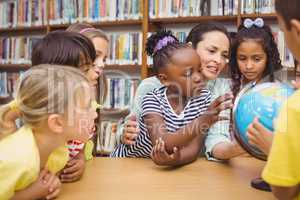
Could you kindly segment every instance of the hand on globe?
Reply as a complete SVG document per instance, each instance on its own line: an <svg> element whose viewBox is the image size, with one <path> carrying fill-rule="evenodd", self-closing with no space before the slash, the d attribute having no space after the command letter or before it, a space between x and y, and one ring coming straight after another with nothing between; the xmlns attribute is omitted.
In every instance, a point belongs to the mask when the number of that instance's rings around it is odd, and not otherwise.
<svg viewBox="0 0 300 200"><path fill-rule="evenodd" d="M293 87L296 89L300 89L300 81L296 81L294 80L291 82Z"/></svg>
<svg viewBox="0 0 300 200"><path fill-rule="evenodd" d="M270 151L273 139L273 135L272 131L271 131L266 128L259 122L258 118L255 118L251 124L249 126L247 130L247 135L249 139L249 144L253 145L260 149L264 154L268 155Z"/></svg>

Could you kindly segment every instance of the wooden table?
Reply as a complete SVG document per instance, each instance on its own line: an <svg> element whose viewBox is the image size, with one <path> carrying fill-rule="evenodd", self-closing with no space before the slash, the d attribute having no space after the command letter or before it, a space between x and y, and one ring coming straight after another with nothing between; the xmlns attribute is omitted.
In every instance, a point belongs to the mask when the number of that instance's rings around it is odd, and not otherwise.
<svg viewBox="0 0 300 200"><path fill-rule="evenodd" d="M259 176L265 163L261 161L248 157L234 158L229 163L219 163L207 161L204 159L199 159L192 164L176 169L160 167L156 166L150 159L123 159L101 158L96 158L88 163L85 173L81 180L75 183L64 184L62 190L59 200L121 200L125 199L136 200L194 200L252 200L265 200L274 199L271 193L261 191L251 188L250 184L250 180Z"/></svg>

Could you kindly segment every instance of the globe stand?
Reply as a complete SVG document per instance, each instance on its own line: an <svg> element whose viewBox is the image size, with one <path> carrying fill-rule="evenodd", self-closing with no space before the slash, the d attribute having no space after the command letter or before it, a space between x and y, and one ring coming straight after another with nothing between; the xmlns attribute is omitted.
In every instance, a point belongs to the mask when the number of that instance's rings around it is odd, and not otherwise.
<svg viewBox="0 0 300 200"><path fill-rule="evenodd" d="M271 192L271 188L270 185L261 178L258 178L251 180L251 187L255 188L256 189L268 192Z"/></svg>

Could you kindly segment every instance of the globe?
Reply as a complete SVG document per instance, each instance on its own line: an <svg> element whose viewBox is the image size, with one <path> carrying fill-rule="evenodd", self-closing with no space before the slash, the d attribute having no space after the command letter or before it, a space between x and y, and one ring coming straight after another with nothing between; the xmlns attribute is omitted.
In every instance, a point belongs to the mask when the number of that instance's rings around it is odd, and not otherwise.
<svg viewBox="0 0 300 200"><path fill-rule="evenodd" d="M293 94L294 90L293 88L286 84L281 83L277 82L272 83L268 82L255 85L254 84L250 84L239 92L234 103L233 110L233 115L234 135L237 140L244 149L250 154L255 157L259 159L266 160L266 155L257 148L249 144L247 135L247 131L248 127L253 121L255 117L258 117L260 123L262 123L268 130L274 131L274 127L273 124L274 120L278 115L281 106L284 101L286 101L289 96Z"/></svg>

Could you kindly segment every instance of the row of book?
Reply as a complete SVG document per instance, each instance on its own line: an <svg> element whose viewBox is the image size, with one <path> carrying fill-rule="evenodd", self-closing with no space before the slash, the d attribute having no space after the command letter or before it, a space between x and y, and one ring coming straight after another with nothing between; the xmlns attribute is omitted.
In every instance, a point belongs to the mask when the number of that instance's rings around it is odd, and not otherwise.
<svg viewBox="0 0 300 200"><path fill-rule="evenodd" d="M15 95L16 90L17 82L19 78L24 72L25 71L21 71L17 73L7 72L0 72L0 97L14 97Z"/></svg>
<svg viewBox="0 0 300 200"><path fill-rule="evenodd" d="M120 124L119 122L113 121L102 121L101 124L100 129L97 136L97 143L96 150L98 154L105 155L109 155L114 149L116 145L116 136L117 130Z"/></svg>
<svg viewBox="0 0 300 200"><path fill-rule="evenodd" d="M108 34L109 40L110 41L109 46L110 44L109 51L110 51L109 56L106 61L107 64L111 65L115 64L115 65L136 64L137 64L141 65L142 61L142 33L138 32L133 32L131 33L112 33Z"/></svg>
<svg viewBox="0 0 300 200"><path fill-rule="evenodd" d="M280 55L280 58L284 67L288 67L293 68L294 66L294 59L293 55L289 49L288 48L285 42L284 38L284 34L283 32L279 30L278 32L273 32L274 38L277 44Z"/></svg>
<svg viewBox="0 0 300 200"><path fill-rule="evenodd" d="M261 14L274 13L275 11L274 7L275 9L274 2L276 0L241 0L241 13L244 14L250 14L254 13Z"/></svg>
<svg viewBox="0 0 300 200"><path fill-rule="evenodd" d="M89 22L114 21L119 20L140 19L142 16L142 0L49 0L49 24L60 24L80 22L84 21Z"/></svg>
<svg viewBox="0 0 300 200"><path fill-rule="evenodd" d="M47 13L46 4L47 0L12 0L8 1L1 1L0 4L0 28L9 28L23 26L37 26L46 25L47 23Z"/></svg>
<svg viewBox="0 0 300 200"><path fill-rule="evenodd" d="M42 38L38 36L23 37L21 36L19 37L10 37L0 38L0 64L30 64L31 62L31 57L32 49L36 42L40 40Z"/></svg>
<svg viewBox="0 0 300 200"><path fill-rule="evenodd" d="M132 103L133 103L133 99L137 88L140 82L140 79L132 79L129 74L128 77L120 78L107 78L107 96L105 102L103 106L104 109L124 109L129 108ZM123 71L119 73L123 74Z"/></svg>
<svg viewBox="0 0 300 200"><path fill-rule="evenodd" d="M107 64L112 65L124 65L128 64L131 65L138 64L140 65L142 61L142 34L138 32L131 33L112 33L108 35L110 42L109 56L107 60ZM32 49L36 42L41 39L41 36L32 36L26 37L21 36L17 37L10 37L0 38L0 64L31 64L31 55Z"/></svg>
<svg viewBox="0 0 300 200"><path fill-rule="evenodd" d="M205 16L228 15L236 15L238 7L238 0L149 0L149 12L150 18L164 18L177 17L200 16Z"/></svg>

